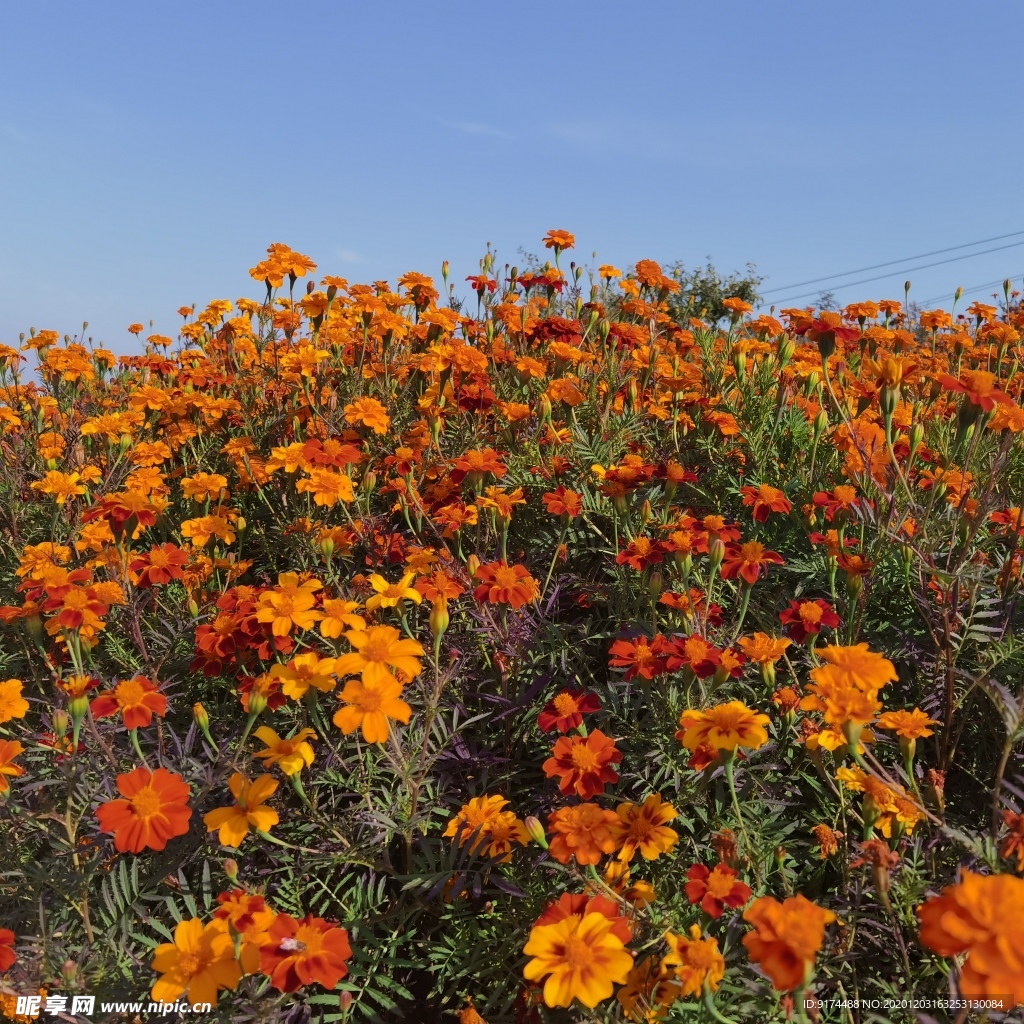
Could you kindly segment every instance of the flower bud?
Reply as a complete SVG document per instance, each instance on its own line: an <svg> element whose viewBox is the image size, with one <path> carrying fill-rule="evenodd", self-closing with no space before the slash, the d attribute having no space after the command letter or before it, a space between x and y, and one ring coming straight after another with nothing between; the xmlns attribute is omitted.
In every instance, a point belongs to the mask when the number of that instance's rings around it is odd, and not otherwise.
<svg viewBox="0 0 1024 1024"><path fill-rule="evenodd" d="M429 623L431 632L435 639L440 638L449 627L450 618L447 606L447 601L443 598L439 598L433 602L429 618Z"/></svg>
<svg viewBox="0 0 1024 1024"><path fill-rule="evenodd" d="M795 341L788 335L784 334L780 336L778 343L778 359L780 368L784 368L793 356L795 349Z"/></svg>
<svg viewBox="0 0 1024 1024"><path fill-rule="evenodd" d="M631 410L636 410L639 402L639 393L635 377L631 377L628 383L627 389L627 393Z"/></svg>
<svg viewBox="0 0 1024 1024"><path fill-rule="evenodd" d="M924 435L924 426L919 422L915 422L912 426L909 433L909 453L908 460L913 458L916 451L922 442Z"/></svg>
<svg viewBox="0 0 1024 1024"><path fill-rule="evenodd" d="M58 739L63 738L66 734L70 725L70 720L67 712L62 709L56 709L51 716L51 723L54 734Z"/></svg>
<svg viewBox="0 0 1024 1024"><path fill-rule="evenodd" d="M25 620L25 627L30 638L35 642L41 644L44 638L44 628L41 616L37 614L29 616Z"/></svg>
<svg viewBox="0 0 1024 1024"><path fill-rule="evenodd" d="M648 591L652 600L657 600L661 593L663 588L663 576L660 571L654 570L649 577L648 586Z"/></svg>
<svg viewBox="0 0 1024 1024"><path fill-rule="evenodd" d="M645 499L641 507L640 514L642 524L645 525L650 522L653 517L653 510L649 499Z"/></svg>
<svg viewBox="0 0 1024 1024"><path fill-rule="evenodd" d="M548 843L543 825L537 817L533 816L528 816L524 822L525 827L532 840L537 843L545 849L548 849Z"/></svg>
<svg viewBox="0 0 1024 1024"><path fill-rule="evenodd" d="M470 554L467 559L466 563L468 572L471 577L475 577L478 570L479 570L481 563L479 557L474 554Z"/></svg>
<svg viewBox="0 0 1024 1024"><path fill-rule="evenodd" d="M814 439L818 439L828 426L828 419L824 409L820 409L813 422Z"/></svg>
<svg viewBox="0 0 1024 1024"><path fill-rule="evenodd" d="M235 522L235 529L238 534L244 533L247 527L247 523L244 517L238 516Z"/></svg>
<svg viewBox="0 0 1024 1024"><path fill-rule="evenodd" d="M552 406L550 398L546 392L541 394L538 403L538 417L541 423L550 423L552 415Z"/></svg>
<svg viewBox="0 0 1024 1024"><path fill-rule="evenodd" d="M232 858L226 858L223 862L222 866L225 874L229 881L233 884L237 883L238 871L239 867L236 861Z"/></svg>
<svg viewBox="0 0 1024 1024"><path fill-rule="evenodd" d="M209 728L209 715L201 702L196 702L193 706L193 716L197 727L204 731Z"/></svg>
<svg viewBox="0 0 1024 1024"><path fill-rule="evenodd" d="M248 708L249 714L254 717L260 715L266 708L269 700L265 694L256 692L249 693Z"/></svg>
<svg viewBox="0 0 1024 1024"><path fill-rule="evenodd" d="M61 965L60 972L63 980L69 985L74 985L76 977L78 966L75 961L68 959Z"/></svg>
<svg viewBox="0 0 1024 1024"><path fill-rule="evenodd" d="M725 549L725 545L721 538L717 535L710 538L708 542L708 552L711 563L711 574L713 575L721 565L724 558Z"/></svg>
<svg viewBox="0 0 1024 1024"><path fill-rule="evenodd" d="M333 554L335 547L334 540L328 536L321 539L319 545L321 552L324 558L329 561Z"/></svg>
<svg viewBox="0 0 1024 1024"><path fill-rule="evenodd" d="M338 1002L340 1011L346 1015L349 1011L353 1002L353 997L351 991L344 991L339 994Z"/></svg>
<svg viewBox="0 0 1024 1024"><path fill-rule="evenodd" d="M190 614L193 618L198 618L200 611L198 604L194 598L189 598L188 607Z"/></svg>

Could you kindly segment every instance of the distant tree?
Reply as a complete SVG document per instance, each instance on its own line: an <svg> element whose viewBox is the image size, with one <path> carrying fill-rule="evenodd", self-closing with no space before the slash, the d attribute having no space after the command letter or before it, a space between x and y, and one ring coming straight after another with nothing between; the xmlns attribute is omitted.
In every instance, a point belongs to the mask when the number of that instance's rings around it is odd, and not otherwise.
<svg viewBox="0 0 1024 1024"><path fill-rule="evenodd" d="M830 290L826 290L821 293L815 303L817 310L838 311L838 304L834 292Z"/></svg>
<svg viewBox="0 0 1024 1024"><path fill-rule="evenodd" d="M667 273L680 284L680 291L669 298L670 310L676 320L683 322L690 317L699 317L712 323L728 317L728 312L722 304L726 298L737 297L755 306L760 299L758 289L764 278L756 273L754 264L746 263L745 273L735 272L727 276L720 274L709 258L706 264L687 269L684 263L676 262L668 267Z"/></svg>

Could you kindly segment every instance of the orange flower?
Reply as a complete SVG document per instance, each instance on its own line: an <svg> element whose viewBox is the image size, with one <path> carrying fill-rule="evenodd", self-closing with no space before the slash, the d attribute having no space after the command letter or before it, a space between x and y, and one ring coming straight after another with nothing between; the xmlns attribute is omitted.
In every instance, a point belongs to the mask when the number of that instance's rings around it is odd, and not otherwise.
<svg viewBox="0 0 1024 1024"><path fill-rule="evenodd" d="M818 649L816 654L829 664L813 669L810 674L814 681L830 680L843 685L855 687L866 694L876 694L885 684L898 678L892 663L881 655L870 651L866 642L849 647L827 646Z"/></svg>
<svg viewBox="0 0 1024 1024"><path fill-rule="evenodd" d="M623 756L616 748L613 740L606 736L599 730L595 730L586 736L560 737L553 747L552 755L542 765L547 778L560 777L560 791L565 795L573 793L586 800L602 792L606 784L618 781L618 775L610 765L620 762Z"/></svg>
<svg viewBox="0 0 1024 1024"><path fill-rule="evenodd" d="M1024 813L1015 813L1006 808L1002 813L1003 821L1009 831L1008 835L1002 840L1000 847L1000 856L1009 860L1015 854L1017 863L1016 868L1018 872L1024 871Z"/></svg>
<svg viewBox="0 0 1024 1024"><path fill-rule="evenodd" d="M823 861L838 851L838 841L843 838L843 834L834 830L826 824L818 824L811 830L819 848L819 856Z"/></svg>
<svg viewBox="0 0 1024 1024"><path fill-rule="evenodd" d="M618 858L623 861L631 861L638 850L645 860L653 860L670 851L678 841L678 834L665 824L679 816L674 807L662 800L658 794L650 794L641 806L628 802L620 803L616 809L616 819L612 826L612 834L620 848Z"/></svg>
<svg viewBox="0 0 1024 1024"><path fill-rule="evenodd" d="M738 575L749 584L753 585L759 577L762 570L770 564L783 564L784 560L778 553L768 550L758 541L748 541L741 544L733 543L727 544L721 568L722 579L730 579Z"/></svg>
<svg viewBox="0 0 1024 1024"><path fill-rule="evenodd" d="M473 592L478 601L507 604L515 610L536 599L539 592L537 581L531 576L525 566L519 565L508 566L504 561L497 561L480 566L476 573L476 578L482 581Z"/></svg>
<svg viewBox="0 0 1024 1024"><path fill-rule="evenodd" d="M375 677L368 680L364 671L362 680L352 679L347 681L340 696L345 705L334 714L332 720L346 736L360 727L365 741L369 743L383 743L387 741L390 730L389 720L394 720L407 724L411 716L411 707L400 698L403 686L389 675L379 679ZM408 644L414 641L400 641Z"/></svg>
<svg viewBox="0 0 1024 1024"><path fill-rule="evenodd" d="M666 671L666 663L659 653L663 648L659 641L663 639L659 634L652 642L642 636L632 640L618 640L612 643L609 649L610 656L609 665L613 667L627 667L624 678L627 682L639 675L648 680Z"/></svg>
<svg viewBox="0 0 1024 1024"><path fill-rule="evenodd" d="M390 626L382 625L347 632L344 637L355 650L336 659L334 671L339 675L361 674L363 683L368 685L385 683L402 684L412 680L421 672L422 666L419 660L423 655L423 647L415 640L401 637L399 630Z"/></svg>
<svg viewBox="0 0 1024 1024"><path fill-rule="evenodd" d="M346 962L352 955L347 931L311 914L299 920L285 914L278 914L268 931L268 942L260 950L260 970L269 977L271 986L281 992L293 992L316 981L330 992L348 972Z"/></svg>
<svg viewBox="0 0 1024 1024"><path fill-rule="evenodd" d="M216 1007L219 989L235 989L241 975L241 969L235 957L234 946L226 920L216 919L205 925L197 918L179 922L174 929L174 942L161 944L155 948L151 968L162 976L153 984L150 997L155 1001L174 1003L185 993L190 1003L207 1003Z"/></svg>
<svg viewBox="0 0 1024 1024"><path fill-rule="evenodd" d="M263 775L251 782L240 773L235 772L228 781L229 788L236 801L234 805L215 809L203 816L208 833L218 829L218 838L221 845L238 849L251 827L260 832L266 832L279 822L279 814L263 802L278 788L278 782L271 775Z"/></svg>
<svg viewBox="0 0 1024 1024"><path fill-rule="evenodd" d="M591 912L582 917L572 914L553 924L534 926L523 952L532 958L523 970L526 981L539 981L546 978L543 989L544 1003L550 1007L569 1007L576 998L586 1007L592 1008L612 995L615 985L625 981L633 962L622 941L612 931L612 923L603 914Z"/></svg>
<svg viewBox="0 0 1024 1024"><path fill-rule="evenodd" d="M580 515L583 509L581 496L575 491L566 489L562 484L553 491L544 493L541 498L549 514L560 516L566 521Z"/></svg>
<svg viewBox="0 0 1024 1024"><path fill-rule="evenodd" d="M69 499L85 494L86 489L81 480L81 476L76 472L65 474L54 470L47 472L41 481L36 481L30 484L30 488L41 493L53 496L57 505L62 505Z"/></svg>
<svg viewBox="0 0 1024 1024"><path fill-rule="evenodd" d="M689 938L669 932L664 936L670 951L661 961L663 967L674 969L674 974L682 984L681 997L701 995L705 988L712 992L716 991L724 976L725 964L716 939L712 937L702 938L700 926L695 924L690 927Z"/></svg>
<svg viewBox="0 0 1024 1024"><path fill-rule="evenodd" d="M567 733L581 725L584 713L591 713L600 709L600 702L596 694L585 691L563 690L550 700L538 717L538 727L545 732L556 730L560 733Z"/></svg>
<svg viewBox="0 0 1024 1024"><path fill-rule="evenodd" d="M109 716L121 711L125 728L131 730L149 725L154 714L162 717L166 714L167 702L166 697L160 692L155 684L144 676L138 675L129 680L118 682L112 690L101 692L90 703L90 708L94 716L98 718Z"/></svg>
<svg viewBox="0 0 1024 1024"><path fill-rule="evenodd" d="M752 517L755 522L765 522L772 512L784 514L791 512L792 505L782 490L765 484L754 486L744 486L740 488L740 493L743 497L743 505L752 507Z"/></svg>
<svg viewBox="0 0 1024 1024"><path fill-rule="evenodd" d="M553 834L548 852L558 863L567 864L573 857L579 865L597 864L603 856L614 852L617 844L611 830L619 820L615 813L592 803L584 803L560 808L550 814L548 819L549 827Z"/></svg>
<svg viewBox="0 0 1024 1024"><path fill-rule="evenodd" d="M671 1005L680 997L683 988L666 966L655 955L649 955L635 965L627 977L626 981L616 994L616 999L622 1007L626 1020L640 1024L652 1024L665 1018Z"/></svg>
<svg viewBox="0 0 1024 1024"><path fill-rule="evenodd" d="M933 732L929 727L940 723L929 718L927 714L917 707L909 711L901 710L886 712L879 716L876 724L879 728L895 732L901 739L914 740L931 736Z"/></svg>
<svg viewBox="0 0 1024 1024"><path fill-rule="evenodd" d="M964 370L958 379L946 374L939 374L936 379L945 389L964 394L968 403L980 411L991 412L997 403L1012 403L1012 398L995 388L996 375L990 372L981 370Z"/></svg>
<svg viewBox="0 0 1024 1024"><path fill-rule="evenodd" d="M752 962L758 963L771 980L775 990L787 992L804 986L810 978L815 958L823 943L825 926L836 919L834 913L818 906L799 894L780 902L772 897L759 897L743 913L744 920L753 925L753 930L743 937L743 941Z"/></svg>
<svg viewBox="0 0 1024 1024"><path fill-rule="evenodd" d="M285 665L276 664L271 668L268 678L272 681L279 681L283 694L289 698L297 700L301 699L311 687L321 692L329 692L335 688L336 659L320 657L316 652L307 651L294 657Z"/></svg>
<svg viewBox="0 0 1024 1024"><path fill-rule="evenodd" d="M269 940L268 931L276 916L266 905L262 896L236 889L229 892L222 892L217 897L218 908L214 911L214 918L228 921L233 931L239 935L240 941L239 959L243 975L255 973L260 969L260 950Z"/></svg>
<svg viewBox="0 0 1024 1024"><path fill-rule="evenodd" d="M574 235L567 231L560 229L552 229L547 232L543 239L543 243L546 248L553 248L556 253L574 247L575 241Z"/></svg>
<svg viewBox="0 0 1024 1024"><path fill-rule="evenodd" d="M351 479L347 474L323 468L315 468L310 470L309 476L301 479L296 484L296 492L301 493L312 493L314 505L330 508L339 503L353 502L355 496Z"/></svg>
<svg viewBox="0 0 1024 1024"><path fill-rule="evenodd" d="M945 888L939 896L930 899L918 908L921 943L945 958L967 954L961 968L959 987L961 997L980 999L1001 995L1010 995L1014 1006L1024 1004L1024 880L1008 875L981 875L964 870L959 883Z"/></svg>
<svg viewBox="0 0 1024 1024"><path fill-rule="evenodd" d="M294 573L279 574L277 587L260 595L257 608L257 622L270 623L274 636L288 636L293 627L303 630L311 628L314 623L322 618L322 613L314 610L315 599L314 594L323 586L317 579L308 579L300 584L298 574Z"/></svg>
<svg viewBox="0 0 1024 1024"><path fill-rule="evenodd" d="M133 559L129 565L130 572L138 574L137 586L146 587L166 584L175 579L182 579L184 575L184 567L189 561L188 553L170 542L153 547L148 552Z"/></svg>
<svg viewBox="0 0 1024 1024"><path fill-rule="evenodd" d="M121 852L139 853L144 849L163 850L168 840L187 833L192 811L187 805L189 787L180 776L160 767L153 771L141 766L132 771L117 776L116 785L123 798L101 803L96 812L101 830L114 835L114 848Z"/></svg>
<svg viewBox="0 0 1024 1024"><path fill-rule="evenodd" d="M29 708L29 704L22 696L22 689L23 685L20 679L10 678L0 683L0 724L24 717Z"/></svg>
<svg viewBox="0 0 1024 1024"><path fill-rule="evenodd" d="M346 422L353 424L360 424L372 429L374 433L381 435L386 434L390 421L385 408L378 400L371 397L362 397L345 406L344 413Z"/></svg>
<svg viewBox="0 0 1024 1024"><path fill-rule="evenodd" d="M725 907L736 908L742 906L750 899L751 888L737 879L737 871L722 862L709 870L704 864L694 864L688 869L685 890L688 900L693 904L700 904L702 910L711 917L716 919L722 916Z"/></svg>
<svg viewBox="0 0 1024 1024"><path fill-rule="evenodd" d="M0 740L0 794L6 793L9 789L8 777L21 777L24 773L24 768L12 762L23 753L25 748L19 741Z"/></svg>
<svg viewBox="0 0 1024 1024"><path fill-rule="evenodd" d="M681 729L674 734L688 750L696 751L699 746L705 743L716 749L734 752L738 746L756 750L767 742L768 737L764 726L770 721L768 716L751 710L739 701L731 701L710 708L703 712L691 709L683 712L680 718Z"/></svg>

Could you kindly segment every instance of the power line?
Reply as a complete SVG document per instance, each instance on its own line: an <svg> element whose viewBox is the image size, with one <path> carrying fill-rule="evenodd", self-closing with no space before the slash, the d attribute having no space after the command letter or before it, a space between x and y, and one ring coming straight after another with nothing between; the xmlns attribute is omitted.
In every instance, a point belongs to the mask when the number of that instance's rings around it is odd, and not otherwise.
<svg viewBox="0 0 1024 1024"><path fill-rule="evenodd" d="M859 280L835 285L836 288L847 288L900 276L922 270L959 261L976 256L983 255L1024 245L1024 240L1021 241L968 254L900 270ZM802 293L784 298L771 300L772 304L779 305L784 302L790 302L802 298L816 295L820 293L820 288L810 292Z"/></svg>
<svg viewBox="0 0 1024 1024"><path fill-rule="evenodd" d="M996 280L985 282L962 288L962 295L967 296L989 288L1001 287L1004 281L1009 278L1011 281L1015 278L1024 278L1024 271L1004 276ZM928 306L935 302L939 302L951 297L950 295L937 295L923 300L918 304L924 307Z"/></svg>
<svg viewBox="0 0 1024 1024"><path fill-rule="evenodd" d="M789 291L793 288L818 283L886 267L913 261L917 259L930 257L948 252L1022 235L1024 231L1015 232L940 249L913 256L864 267L849 271L794 283L790 285L771 289L767 294Z"/></svg>

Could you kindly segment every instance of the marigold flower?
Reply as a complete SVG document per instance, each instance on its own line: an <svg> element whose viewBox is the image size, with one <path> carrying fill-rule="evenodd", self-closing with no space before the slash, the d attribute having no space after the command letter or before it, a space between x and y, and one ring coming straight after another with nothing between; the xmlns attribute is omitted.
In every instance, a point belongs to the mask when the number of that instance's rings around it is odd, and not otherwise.
<svg viewBox="0 0 1024 1024"><path fill-rule="evenodd" d="M790 640L783 638L775 638L760 632L755 632L752 636L739 638L738 644L749 661L758 665L773 664L782 658L783 654L791 644Z"/></svg>
<svg viewBox="0 0 1024 1024"><path fill-rule="evenodd" d="M748 541L741 544L733 543L726 545L725 552L721 567L722 579L730 579L738 575L747 583L753 585L769 564L783 564L784 560L778 553L768 550L759 541Z"/></svg>
<svg viewBox="0 0 1024 1024"><path fill-rule="evenodd" d="M57 505L62 505L69 499L85 494L86 489L78 472L67 474L54 470L46 473L41 481L35 481L30 484L31 489L53 497Z"/></svg>
<svg viewBox="0 0 1024 1024"><path fill-rule="evenodd" d="M189 477L184 477L181 481L182 491L185 497L200 503L212 499L226 496L227 478L220 474L213 474L201 472Z"/></svg>
<svg viewBox="0 0 1024 1024"><path fill-rule="evenodd" d="M344 473L322 468L315 468L310 470L309 476L298 480L296 484L296 492L301 493L308 492L312 494L314 504L321 507L331 508L340 502L346 503L354 501L355 495L350 477Z"/></svg>
<svg viewBox="0 0 1024 1024"><path fill-rule="evenodd" d="M768 976L776 990L789 992L805 985L813 968L814 960L823 943L825 926L836 920L835 913L818 906L800 894L780 902L772 897L758 897L744 912L743 917L754 929L742 938L751 961L757 963Z"/></svg>
<svg viewBox="0 0 1024 1024"><path fill-rule="evenodd" d="M826 824L818 824L811 830L819 849L819 856L823 861L838 851L838 841L843 838L843 834L836 831Z"/></svg>
<svg viewBox="0 0 1024 1024"><path fill-rule="evenodd" d="M568 733L582 724L583 714L595 712L600 709L600 701L596 694L581 690L562 690L549 701L538 717L538 726L544 732L556 730L560 733Z"/></svg>
<svg viewBox="0 0 1024 1024"><path fill-rule="evenodd" d="M840 624L840 619L830 604L822 599L810 599L808 600L791 600L786 608L779 615L780 621L788 627L788 632L796 642L803 643L811 636L816 636L823 627L834 628Z"/></svg>
<svg viewBox="0 0 1024 1024"><path fill-rule="evenodd" d="M385 408L378 400L371 397L361 397L344 407L344 415L346 422L353 424L360 424L369 428L379 435L386 434L390 421Z"/></svg>
<svg viewBox="0 0 1024 1024"><path fill-rule="evenodd" d="M255 758L262 759L265 767L277 764L286 776L291 776L312 764L314 759L314 751L308 740L317 738L316 733L311 728L302 728L284 740L270 726L261 726L255 730L254 736L265 744L265 749L254 753Z"/></svg>
<svg viewBox="0 0 1024 1024"><path fill-rule="evenodd" d="M303 630L309 629L324 616L314 609L315 599L314 594L323 587L317 579L308 579L300 584L297 573L284 573L279 576L277 587L261 594L258 601L256 619L262 623L270 623L274 636L288 636L293 627Z"/></svg>
<svg viewBox="0 0 1024 1024"><path fill-rule="evenodd" d="M622 754L615 746L614 741L597 729L585 736L563 736L555 742L551 756L543 764L543 771L548 778L558 777L560 790L565 796L574 793L586 801L603 791L607 783L615 783L618 779L618 773L610 766L622 760Z"/></svg>
<svg viewBox="0 0 1024 1024"><path fill-rule="evenodd" d="M898 676L892 663L881 655L870 651L866 642L849 647L827 646L817 649L816 653L828 664L813 669L810 674L812 679L817 682L827 679L843 685L855 687L866 694L875 694L889 682L897 680Z"/></svg>
<svg viewBox="0 0 1024 1024"><path fill-rule="evenodd" d="M495 604L508 604L515 610L535 600L539 593L539 586L524 565L507 565L503 560L479 566L475 577L481 581L474 591L474 595L477 600Z"/></svg>
<svg viewBox="0 0 1024 1024"><path fill-rule="evenodd" d="M155 1002L174 1003L184 993L191 1004L204 1002L216 1006L220 989L234 989L241 977L241 969L235 957L234 945L226 920L215 919L204 926L201 920L195 918L179 922L174 929L174 942L161 944L155 948L151 968L162 976L152 986L151 997Z"/></svg>
<svg viewBox="0 0 1024 1024"><path fill-rule="evenodd" d="M658 957L650 954L632 968L623 986L616 992L616 999L622 1007L626 1020L640 1024L653 1024L665 1018L671 1005L681 996L682 988L680 983Z"/></svg>
<svg viewBox="0 0 1024 1024"><path fill-rule="evenodd" d="M739 701L731 701L710 708L705 711L685 710L680 717L680 729L674 734L688 750L695 751L699 745L706 743L719 750L733 751L740 747L757 749L767 742L768 736L764 727L770 720L768 716L751 710Z"/></svg>
<svg viewBox="0 0 1024 1024"><path fill-rule="evenodd" d="M293 992L316 981L330 992L348 972L346 962L352 955L347 931L311 914L299 920L285 914L278 914L268 931L268 942L260 949L260 970L269 977L271 986L281 992Z"/></svg>
<svg viewBox="0 0 1024 1024"><path fill-rule="evenodd" d="M572 490L566 489L563 485L559 485L554 491L543 493L542 500L546 509L550 514L563 517L567 520L574 518L581 514L583 508L581 495Z"/></svg>
<svg viewBox="0 0 1024 1024"><path fill-rule="evenodd" d="M204 815L204 820L208 833L218 829L218 839L221 845L237 849L248 834L250 827L261 832L266 832L280 821L278 814L264 802L278 788L278 782L271 775L263 775L251 782L236 771L227 782L235 801L234 805L215 809Z"/></svg>
<svg viewBox="0 0 1024 1024"><path fill-rule="evenodd" d="M742 906L749 900L751 893L750 887L738 880L736 870L723 863L719 863L711 869L702 864L694 864L687 871L686 895L691 904L700 904L702 910L711 917L716 919L722 916L725 907L736 908Z"/></svg>
<svg viewBox="0 0 1024 1024"><path fill-rule="evenodd" d="M272 667L268 676L271 681L279 681L282 693L287 697L296 700L301 699L311 687L325 693L334 689L336 685L335 673L337 659L321 658L316 652L308 651L294 657L285 665L276 664Z"/></svg>
<svg viewBox="0 0 1024 1024"><path fill-rule="evenodd" d="M713 992L717 990L724 976L725 966L724 959L719 949L717 939L713 937L702 938L700 926L695 924L690 927L688 938L671 932L666 932L665 939L670 951L661 961L663 967L672 969L681 983L681 996L699 996L705 988Z"/></svg>
<svg viewBox="0 0 1024 1024"><path fill-rule="evenodd" d="M29 704L22 696L23 685L21 679L11 678L0 683L0 724L24 717L29 708Z"/></svg>
<svg viewBox="0 0 1024 1024"><path fill-rule="evenodd" d="M638 850L645 860L653 860L671 850L678 840L678 834L666 824L677 817L678 813L673 806L662 800L658 794L649 794L642 805L626 802L620 803L616 809L616 819L612 826L612 834L619 848L618 858L623 861L631 861Z"/></svg>
<svg viewBox="0 0 1024 1024"><path fill-rule="evenodd" d="M211 538L215 537L228 546L236 540L236 533L228 519L219 515L212 514L183 521L180 527L181 535L191 541L194 548L201 549L207 545Z"/></svg>
<svg viewBox="0 0 1024 1024"><path fill-rule="evenodd" d="M0 974L5 973L15 962L17 958L13 948L16 938L14 932L9 929L4 928L0 928Z"/></svg>
<svg viewBox="0 0 1024 1024"><path fill-rule="evenodd" d="M154 714L162 717L166 714L167 700L152 681L141 675L137 675L131 679L118 682L112 690L100 692L90 703L90 708L94 716L98 718L106 717L121 712L125 728L131 730L150 725Z"/></svg>
<svg viewBox="0 0 1024 1024"><path fill-rule="evenodd" d="M116 786L122 798L108 801L98 806L96 813L101 831L114 834L114 847L120 852L140 853L143 849L164 850L168 839L187 834L192 811L187 804L190 789L181 776L162 768L153 771L141 766L132 771L117 775Z"/></svg>
<svg viewBox="0 0 1024 1024"><path fill-rule="evenodd" d="M399 606L403 600L409 600L416 604L422 602L422 593L411 585L417 575L413 572L405 574L397 583L391 583L382 576L375 573L368 576L368 581L376 592L366 600L366 609L370 612L383 608L393 608Z"/></svg>
<svg viewBox="0 0 1024 1024"><path fill-rule="evenodd" d="M573 914L553 924L534 926L523 952L531 958L524 969L524 976L529 982L544 979L543 997L546 1006L568 1008L576 998L586 1007L592 1008L612 995L615 985L623 983L633 965L633 961L620 938L612 933L612 923L603 914L591 912L581 917Z"/></svg>
<svg viewBox="0 0 1024 1024"><path fill-rule="evenodd" d="M567 864L573 857L580 866L599 863L602 857L615 851L618 844L611 831L618 822L617 814L592 803L583 803L572 806L560 808L550 814L548 819L549 829L553 833L548 852L558 863Z"/></svg>
<svg viewBox="0 0 1024 1024"><path fill-rule="evenodd" d="M239 960L243 974L253 974L260 970L260 949L270 941L268 931L276 916L266 905L262 896L236 889L229 892L222 892L217 897L218 906L214 912L214 918L226 920L240 939Z"/></svg>
<svg viewBox="0 0 1024 1024"><path fill-rule="evenodd" d="M931 736L934 732L928 727L940 724L935 720L930 719L927 714L917 707L909 711L905 710L889 711L880 715L876 723L879 728L895 732L901 739L914 740Z"/></svg>
<svg viewBox="0 0 1024 1024"><path fill-rule="evenodd" d="M772 512L786 514L791 511L792 505L782 490L765 484L754 486L744 486L739 489L744 505L752 508L752 517L755 522L765 522Z"/></svg>
<svg viewBox="0 0 1024 1024"><path fill-rule="evenodd" d="M365 685L388 682L400 684L410 681L421 672L422 666L419 660L424 654L423 646L411 638L402 638L398 629L381 624L364 630L350 630L344 637L355 650L336 659L334 671L339 675L360 674Z"/></svg>
<svg viewBox="0 0 1024 1024"><path fill-rule="evenodd" d="M411 715L411 707L400 698L403 686L389 674L380 678L375 677L368 679L365 672L362 679L351 679L346 682L340 696L345 705L335 712L332 720L346 736L360 727L365 741L369 743L384 743L388 738L390 730L389 720L395 720L405 724L409 722Z"/></svg>
<svg viewBox="0 0 1024 1024"><path fill-rule="evenodd" d="M559 229L552 229L547 232L543 239L543 243L546 248L551 248L555 249L556 253L570 248L574 247L575 241L574 235L567 231Z"/></svg>
<svg viewBox="0 0 1024 1024"><path fill-rule="evenodd" d="M609 649L610 656L609 665L613 667L623 667L627 669L624 678L627 682L639 675L648 680L666 671L666 663L659 653L663 648L655 649L655 642L644 637L638 637L633 640L618 640L613 642Z"/></svg>
<svg viewBox="0 0 1024 1024"><path fill-rule="evenodd" d="M1000 856L1007 859L1016 856L1016 868L1018 872L1024 871L1024 813L1017 813L1005 808L1002 812L1002 819L1009 831L1008 835L1004 837L1000 845Z"/></svg>
<svg viewBox="0 0 1024 1024"><path fill-rule="evenodd" d="M365 619L355 611L360 607L359 602L340 599L325 599L322 604L323 616L318 628L322 637L329 639L335 639L341 636L345 629L364 630L366 626Z"/></svg>
<svg viewBox="0 0 1024 1024"><path fill-rule="evenodd" d="M23 775L25 770L22 766L14 764L14 760L22 754L25 748L19 741L0 740L0 794L6 793L10 789L9 778L19 777Z"/></svg>
<svg viewBox="0 0 1024 1024"><path fill-rule="evenodd" d="M945 888L939 896L931 898L918 908L921 943L945 958L967 954L960 971L959 988L961 997L979 999L1000 995L1011 995L1016 1006L1024 1003L1024 880L1008 875L981 875L964 870L959 883Z"/></svg>
<svg viewBox="0 0 1024 1024"><path fill-rule="evenodd" d="M184 566L190 561L188 552L170 543L164 543L133 559L129 564L129 571L137 575L137 586L146 587L166 584L175 579L182 579L184 575Z"/></svg>

